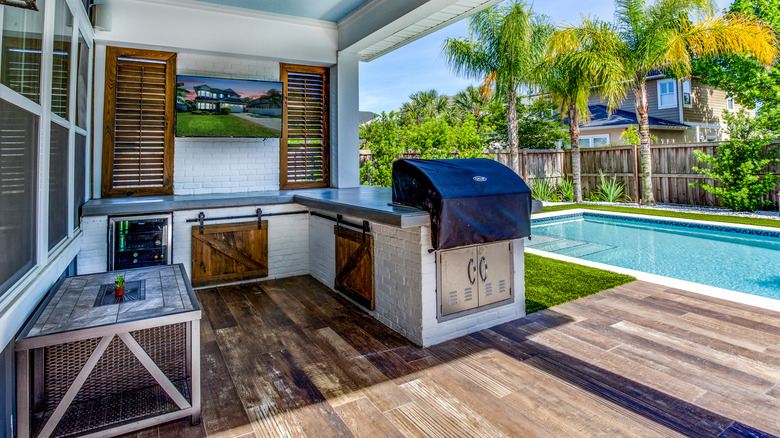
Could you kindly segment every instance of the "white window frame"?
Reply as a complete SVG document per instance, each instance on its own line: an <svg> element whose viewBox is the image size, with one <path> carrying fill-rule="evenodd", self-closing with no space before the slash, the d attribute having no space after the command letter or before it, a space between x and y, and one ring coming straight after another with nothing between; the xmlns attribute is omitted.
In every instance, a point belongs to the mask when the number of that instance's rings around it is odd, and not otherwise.
<svg viewBox="0 0 780 438"><path fill-rule="evenodd" d="M692 103L692 84L690 79L682 80L682 100L684 108L692 108L693 104ZM688 103L685 102L685 97L686 93L688 96Z"/></svg>
<svg viewBox="0 0 780 438"><path fill-rule="evenodd" d="M658 105L658 109L677 108L677 84L676 86L677 81L674 79L665 79L657 81ZM661 92L662 84L667 84L672 83L672 104L666 105L662 105L661 100L662 94Z"/></svg>
<svg viewBox="0 0 780 438"><path fill-rule="evenodd" d="M594 145L595 138L596 139L604 139L606 140L606 144L605 146L609 144L610 142L610 138L609 134L593 134L595 135L590 135L580 136L580 142L584 139L589 140L590 144L590 146L585 146L588 147L597 147L592 145ZM582 144L580 143L581 148Z"/></svg>

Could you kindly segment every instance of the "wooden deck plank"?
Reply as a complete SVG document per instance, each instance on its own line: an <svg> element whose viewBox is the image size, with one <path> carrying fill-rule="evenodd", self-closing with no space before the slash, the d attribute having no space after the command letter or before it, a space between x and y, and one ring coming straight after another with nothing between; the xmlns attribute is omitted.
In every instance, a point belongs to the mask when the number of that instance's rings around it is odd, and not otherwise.
<svg viewBox="0 0 780 438"><path fill-rule="evenodd" d="M262 437L379 436L689 436L696 437L780 434L780 314L639 281L596 294L428 348L419 348L308 276L198 290L204 316L202 323L203 425L191 427L179 421L130 435L134 438L224 436Z"/></svg>

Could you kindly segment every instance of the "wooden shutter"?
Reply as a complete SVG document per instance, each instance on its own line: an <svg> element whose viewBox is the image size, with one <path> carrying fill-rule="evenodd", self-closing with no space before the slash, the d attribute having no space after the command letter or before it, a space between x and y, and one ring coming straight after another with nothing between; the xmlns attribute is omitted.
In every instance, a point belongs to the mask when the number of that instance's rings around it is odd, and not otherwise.
<svg viewBox="0 0 780 438"><path fill-rule="evenodd" d="M175 53L107 47L103 155L103 174L102 189L104 197L164 195L173 193L173 164L174 122L176 80Z"/></svg>
<svg viewBox="0 0 780 438"><path fill-rule="evenodd" d="M328 68L281 64L281 77L284 84L284 105L282 129L282 137L280 143L281 154L280 185L281 189L320 188L329 186L329 160L328 97L329 93Z"/></svg>

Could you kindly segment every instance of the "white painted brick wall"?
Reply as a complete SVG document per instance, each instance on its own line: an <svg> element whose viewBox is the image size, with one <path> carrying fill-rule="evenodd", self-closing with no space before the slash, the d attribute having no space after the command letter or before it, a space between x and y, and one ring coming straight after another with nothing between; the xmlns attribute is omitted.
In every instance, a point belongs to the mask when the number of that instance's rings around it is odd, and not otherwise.
<svg viewBox="0 0 780 438"><path fill-rule="evenodd" d="M371 223L374 243L375 310L368 313L419 345L429 346L524 316L525 312L524 285L523 240L514 241L512 254L515 271L513 289L515 299L513 303L442 322L437 321L437 278L435 253L428 253L431 246L429 226L403 229ZM333 288L335 276L335 239L333 230L334 222L311 215L309 220L310 274L324 284ZM362 219L344 217L348 221L359 223Z"/></svg>
<svg viewBox="0 0 780 438"><path fill-rule="evenodd" d="M77 260L77 270L79 275L103 272L107 271L108 255L108 219L105 215L98 217L83 217L81 226L83 233L83 238L82 243Z"/></svg>
<svg viewBox="0 0 780 438"><path fill-rule="evenodd" d="M263 139L193 138L176 138L174 154L174 194L179 195L218 193L234 193L252 191L277 190L279 186L279 140L274 138ZM279 81L279 62L250 58L240 58L188 53L179 53L177 59L177 70L180 75L271 81Z"/></svg>

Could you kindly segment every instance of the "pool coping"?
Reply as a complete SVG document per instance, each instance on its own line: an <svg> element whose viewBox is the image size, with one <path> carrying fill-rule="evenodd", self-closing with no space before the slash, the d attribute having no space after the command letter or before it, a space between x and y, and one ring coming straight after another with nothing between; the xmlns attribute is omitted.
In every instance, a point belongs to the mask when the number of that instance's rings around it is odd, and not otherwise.
<svg viewBox="0 0 780 438"><path fill-rule="evenodd" d="M708 296L780 312L780 300L745 293L659 275L581 259L526 247L525 252L532 254L622 274L630 275L640 280L680 289ZM578 209L572 209L533 215L532 219L542 219L586 213L614 216L631 217L641 219L655 219L657 216L628 213L607 212L598 210ZM700 225L711 225L732 228L739 228L776 233L780 230L776 228L751 225L745 225L712 221L658 217L669 222L685 222Z"/></svg>

